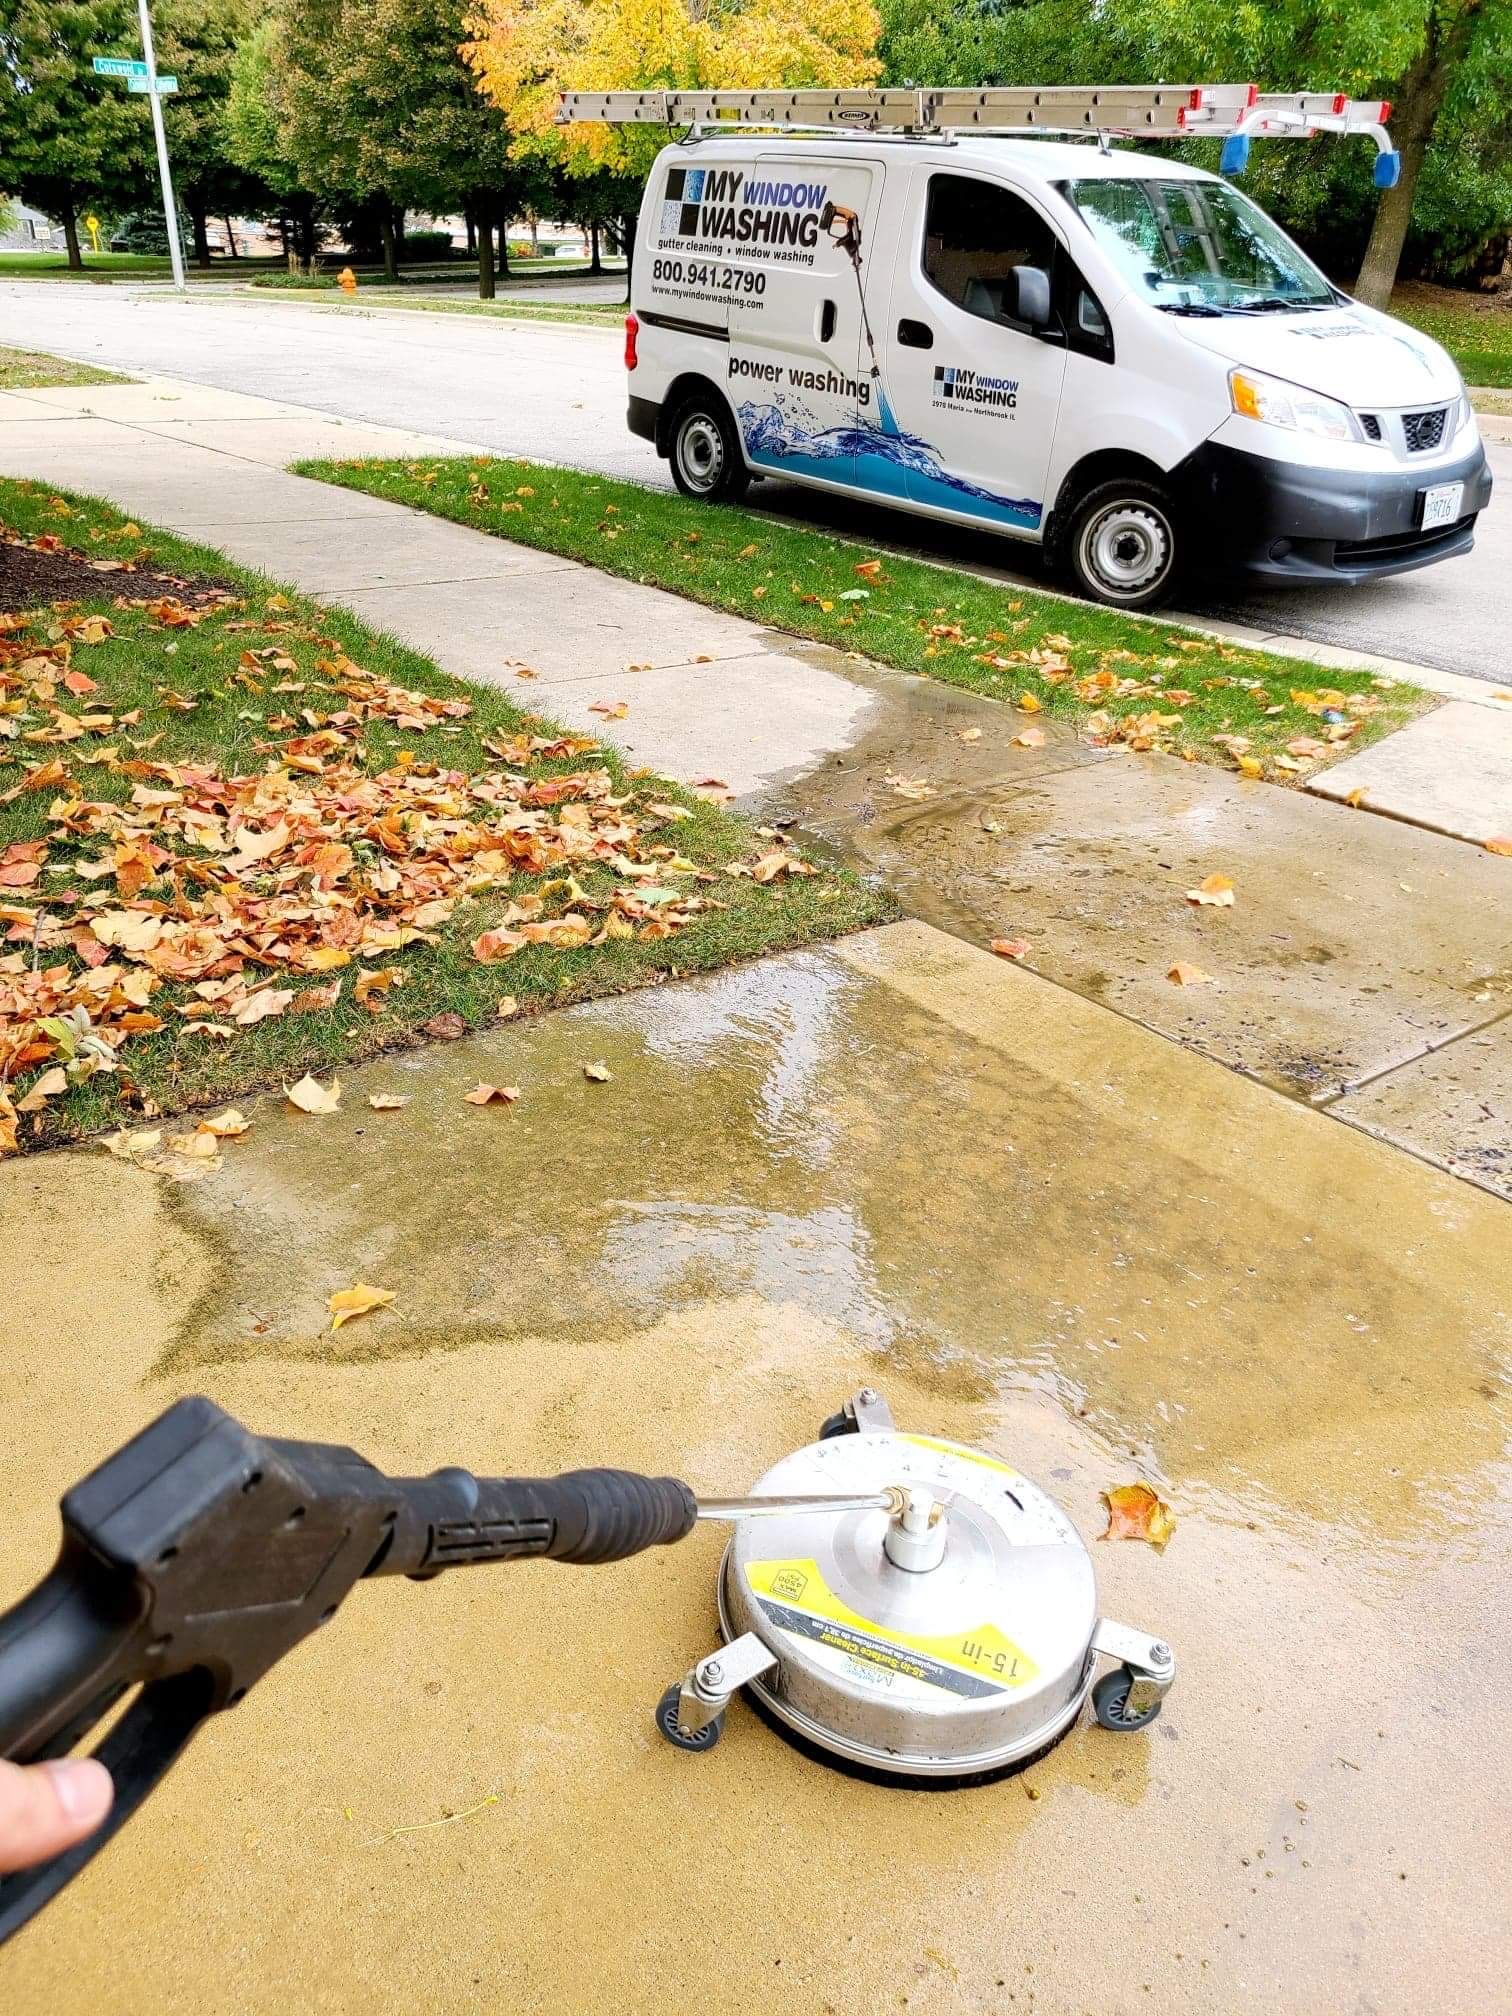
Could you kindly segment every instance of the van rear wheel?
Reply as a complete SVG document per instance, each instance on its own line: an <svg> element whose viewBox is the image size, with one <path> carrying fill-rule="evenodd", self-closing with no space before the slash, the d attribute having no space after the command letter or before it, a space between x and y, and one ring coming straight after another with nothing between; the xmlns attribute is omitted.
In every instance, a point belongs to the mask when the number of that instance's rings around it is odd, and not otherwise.
<svg viewBox="0 0 1512 2016"><path fill-rule="evenodd" d="M1124 609L1146 609L1162 600L1171 587L1181 556L1175 513L1169 498L1158 485L1131 478L1099 484L1077 503L1066 532L1063 551L1079 590L1093 600Z"/></svg>
<svg viewBox="0 0 1512 2016"><path fill-rule="evenodd" d="M744 493L749 480L738 435L728 409L716 394L694 392L679 406L670 427L670 462L674 482L681 494L699 501L715 502L734 501Z"/></svg>

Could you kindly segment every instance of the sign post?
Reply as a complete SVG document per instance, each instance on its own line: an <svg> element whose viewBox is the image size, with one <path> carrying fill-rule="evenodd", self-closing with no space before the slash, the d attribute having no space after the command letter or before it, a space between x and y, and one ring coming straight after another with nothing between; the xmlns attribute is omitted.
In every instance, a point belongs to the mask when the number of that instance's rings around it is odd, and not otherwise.
<svg viewBox="0 0 1512 2016"><path fill-rule="evenodd" d="M171 179L160 93L158 89L152 33L147 0L138 0L143 50L147 76L147 87L161 181L169 249L175 289L182 293L186 286L176 207Z"/></svg>
<svg viewBox="0 0 1512 2016"><path fill-rule="evenodd" d="M163 199L166 229L174 286L180 292L185 291L185 275L161 104L161 96L178 91L177 76L157 74L147 0L137 0L145 61L119 57L93 56L92 67L96 74L126 80L130 92L148 95Z"/></svg>

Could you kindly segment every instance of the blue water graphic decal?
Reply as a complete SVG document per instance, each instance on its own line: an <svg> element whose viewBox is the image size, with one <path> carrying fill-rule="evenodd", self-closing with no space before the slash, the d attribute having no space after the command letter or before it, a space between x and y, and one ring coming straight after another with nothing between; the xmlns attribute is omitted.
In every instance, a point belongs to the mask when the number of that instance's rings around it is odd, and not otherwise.
<svg viewBox="0 0 1512 2016"><path fill-rule="evenodd" d="M844 484L886 497L896 497L1027 529L1039 527L1043 508L1038 500L1005 498L946 470L934 445L899 429L878 384L883 423L882 429L861 424L820 427L806 410L787 414L778 404L743 403L737 415L750 461L760 466Z"/></svg>

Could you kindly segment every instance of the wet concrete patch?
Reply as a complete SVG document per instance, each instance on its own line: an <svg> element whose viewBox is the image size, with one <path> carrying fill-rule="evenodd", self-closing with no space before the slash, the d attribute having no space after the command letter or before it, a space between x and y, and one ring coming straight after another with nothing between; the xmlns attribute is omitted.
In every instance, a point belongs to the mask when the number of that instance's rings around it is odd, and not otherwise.
<svg viewBox="0 0 1512 2016"><path fill-rule="evenodd" d="M1333 1115L1425 1157L1512 1202L1512 1019L1505 1015L1496 1023L1343 1098L1330 1109Z"/></svg>
<svg viewBox="0 0 1512 2016"><path fill-rule="evenodd" d="M1000 780L849 823L844 843L890 881L911 912L980 946L997 937L1028 939L1031 969L1296 1097L1321 1101L1431 1049L1499 1014L1512 974L1512 925L1495 895L1502 863L1433 835L1341 810L1330 812L1299 796L1163 758L1143 757L1073 765L1029 780ZM1237 885L1233 908L1195 907L1184 894L1216 871ZM1211 984L1177 985L1166 976L1178 962L1211 976Z"/></svg>
<svg viewBox="0 0 1512 2016"><path fill-rule="evenodd" d="M265 1100L216 1175L178 1191L91 1150L0 1171L0 1207L26 1292L6 1348L13 1394L0 1479L0 1580L17 1591L51 1558L57 1491L178 1392L203 1389L258 1428L349 1443L396 1472L449 1462L532 1471L617 1460L739 1490L865 1379L882 1383L904 1425L960 1438L1019 1464L1054 1490L1090 1542L1102 1528L1098 1491L1140 1473L1161 1483L1182 1521L1169 1550L1094 1546L1104 1610L1172 1638L1182 1674L1159 1724L1131 1739L1082 1727L1026 1778L942 1798L859 1785L801 1759L737 1706L716 1752L686 1758L651 1734L655 1697L713 1638L717 1533L604 1571L519 1566L356 1590L339 1618L201 1737L144 1815L0 1962L0 2000L17 2015L204 2011L305 2009L394 2008L871 2015L880 2010L1302 2011L1495 2006L1512 1949L1479 1888L1446 1882L1495 1839L1512 1785L1500 1724L1509 1578L1512 1230L1494 1200L932 930L911 924L692 984L573 1011L352 1074L339 1116L315 1120ZM328 1335L325 1296L360 1277L399 1291L393 1308ZM477 1078L523 1086L511 1111L461 1103ZM368 1091L410 1091L402 1112L372 1113Z"/></svg>

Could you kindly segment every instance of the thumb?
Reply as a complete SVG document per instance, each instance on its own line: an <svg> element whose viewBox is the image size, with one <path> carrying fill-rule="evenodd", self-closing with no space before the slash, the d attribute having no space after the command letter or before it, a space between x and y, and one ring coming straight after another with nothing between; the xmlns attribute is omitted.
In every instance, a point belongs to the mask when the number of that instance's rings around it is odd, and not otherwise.
<svg viewBox="0 0 1512 2016"><path fill-rule="evenodd" d="M27 1867L56 1855L94 1831L108 1815L114 1794L108 1771L94 1759L62 1759L23 1768L0 1760L0 1873Z"/></svg>

